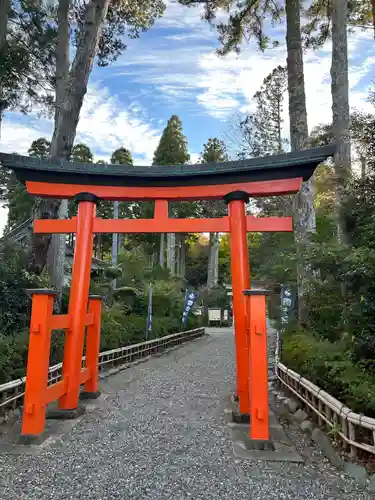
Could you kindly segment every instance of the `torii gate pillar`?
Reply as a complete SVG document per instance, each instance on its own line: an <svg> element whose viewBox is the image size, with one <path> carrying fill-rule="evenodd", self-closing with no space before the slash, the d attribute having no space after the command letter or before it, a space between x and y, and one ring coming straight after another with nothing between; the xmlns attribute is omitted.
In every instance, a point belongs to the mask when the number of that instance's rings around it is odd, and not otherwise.
<svg viewBox="0 0 375 500"><path fill-rule="evenodd" d="M233 191L226 195L224 199L228 205L230 232L230 243L233 303L236 351L236 392L239 399L239 410L241 415L245 415L249 414L250 407L249 394L249 349L248 340L246 337L246 319L247 313L245 299L243 295L243 290L250 288L250 271L247 240L246 213L246 204L249 200L249 195L243 191Z"/></svg>

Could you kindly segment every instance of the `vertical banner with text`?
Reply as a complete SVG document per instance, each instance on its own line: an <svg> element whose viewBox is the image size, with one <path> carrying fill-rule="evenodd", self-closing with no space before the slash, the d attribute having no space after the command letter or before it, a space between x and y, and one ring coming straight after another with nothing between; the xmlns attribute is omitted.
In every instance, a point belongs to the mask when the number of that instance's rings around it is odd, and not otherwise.
<svg viewBox="0 0 375 500"><path fill-rule="evenodd" d="M148 310L147 324L146 333L146 339L147 341L150 334L151 336L152 328L152 285L150 282L149 291Z"/></svg>

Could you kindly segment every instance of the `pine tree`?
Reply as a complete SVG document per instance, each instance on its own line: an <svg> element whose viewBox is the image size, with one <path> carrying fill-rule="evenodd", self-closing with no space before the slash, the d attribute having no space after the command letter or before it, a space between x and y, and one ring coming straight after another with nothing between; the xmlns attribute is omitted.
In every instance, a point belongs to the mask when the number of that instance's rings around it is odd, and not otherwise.
<svg viewBox="0 0 375 500"><path fill-rule="evenodd" d="M282 135L284 104L284 99L287 88L287 73L285 67L278 66L264 79L261 88L254 94L253 99L256 109L253 114L240 121L239 125L239 129L241 133L241 143L239 155L241 158L262 156L283 153L286 140Z"/></svg>
<svg viewBox="0 0 375 500"><path fill-rule="evenodd" d="M224 142L216 138L209 138L207 143L204 146L204 150L201 156L201 162L204 163L214 162L216 163L229 161L227 150Z"/></svg>
<svg viewBox="0 0 375 500"><path fill-rule="evenodd" d="M54 67L57 31L52 21L51 8L45 3L26 0L19 2L11 0L0 0L0 127L4 115L7 111L18 110L28 113L36 103L40 109L51 111L53 107L54 77Z"/></svg>
<svg viewBox="0 0 375 500"><path fill-rule="evenodd" d="M30 147L28 151L29 156L34 157L41 159L45 159L49 156L50 143L47 139L42 137L32 142Z"/></svg>
<svg viewBox="0 0 375 500"><path fill-rule="evenodd" d="M154 154L153 165L177 165L187 163L190 159L187 146L187 141L182 131L182 123L178 116L172 115L167 124L160 139L159 144ZM176 238L175 234L167 233L167 266L173 275L176 271ZM160 257L159 261L161 266L164 266L164 234L160 234ZM185 239L180 243L183 248L181 253L185 253ZM180 274L184 273L184 269L180 269ZM170 211L175 208L170 206Z"/></svg>
<svg viewBox="0 0 375 500"><path fill-rule="evenodd" d="M179 117L174 114L168 121L167 125L164 130L159 142L159 144L154 154L153 165L177 165L189 162L190 158L187 147L187 141L182 131L182 123Z"/></svg>
<svg viewBox="0 0 375 500"><path fill-rule="evenodd" d="M308 3L308 7L304 11L304 16L307 21L303 27L304 43L306 48L320 48L332 35L332 0L314 0ZM373 29L375 32L375 0L349 0L347 7L347 22L350 27L358 27L362 29Z"/></svg>
<svg viewBox="0 0 375 500"><path fill-rule="evenodd" d="M82 143L77 143L79 144L74 145L72 149L72 152L70 160L73 162L89 163L93 163L93 155L89 147L86 145Z"/></svg>
<svg viewBox="0 0 375 500"><path fill-rule="evenodd" d="M129 150L123 147L120 147L113 152L110 162L113 164L133 165L133 161L132 156Z"/></svg>
<svg viewBox="0 0 375 500"><path fill-rule="evenodd" d="M219 275L219 233L210 233L209 240L208 268L207 275L207 287L210 288L217 286ZM206 163L211 162L216 163L229 161L226 147L223 141L216 138L209 138L208 141L204 146L204 150L201 156L201 162ZM201 205L203 214L207 217L219 217L226 214L226 207L223 201L212 201L208 200L201 202Z"/></svg>

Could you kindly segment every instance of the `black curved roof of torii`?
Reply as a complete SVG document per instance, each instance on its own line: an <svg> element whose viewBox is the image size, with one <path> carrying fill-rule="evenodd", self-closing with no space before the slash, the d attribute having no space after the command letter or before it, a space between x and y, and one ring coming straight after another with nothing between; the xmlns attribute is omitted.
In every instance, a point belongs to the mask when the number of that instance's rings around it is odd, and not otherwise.
<svg viewBox="0 0 375 500"><path fill-rule="evenodd" d="M229 162L174 165L133 166L125 165L81 163L76 163L65 160L56 161L42 160L30 157L11 154L0 153L0 162L3 166L14 170L17 178L20 182L31 181L71 184L122 186L178 186L218 184L284 179L301 177L305 180L309 179L318 165L329 157L334 155L335 149L334 145L282 154Z"/></svg>

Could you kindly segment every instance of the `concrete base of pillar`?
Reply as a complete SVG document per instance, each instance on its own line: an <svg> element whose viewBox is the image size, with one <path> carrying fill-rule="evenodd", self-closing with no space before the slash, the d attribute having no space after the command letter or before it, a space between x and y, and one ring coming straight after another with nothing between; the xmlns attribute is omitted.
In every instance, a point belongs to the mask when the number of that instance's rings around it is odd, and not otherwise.
<svg viewBox="0 0 375 500"><path fill-rule="evenodd" d="M250 424L250 415L246 413L241 413L237 410L233 410L232 413L232 422L239 424Z"/></svg>
<svg viewBox="0 0 375 500"><path fill-rule="evenodd" d="M46 418L49 419L65 419L69 420L71 419L75 419L79 417L85 413L85 407L83 406L78 406L77 408L71 409L61 409L57 408L49 409L47 412Z"/></svg>
<svg viewBox="0 0 375 500"><path fill-rule="evenodd" d="M46 438L46 436L44 432L39 435L20 435L17 444L19 444L25 446L40 445Z"/></svg>
<svg viewBox="0 0 375 500"><path fill-rule="evenodd" d="M94 392L81 392L79 396L80 400L87 400L96 399L100 397L101 393L100 391L96 391Z"/></svg>
<svg viewBox="0 0 375 500"><path fill-rule="evenodd" d="M272 440L255 440L250 437L251 436L246 436L244 439L244 443L247 450L273 451L276 449Z"/></svg>

